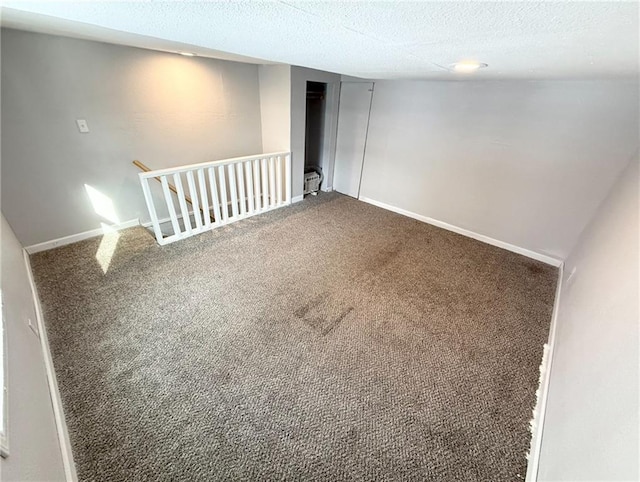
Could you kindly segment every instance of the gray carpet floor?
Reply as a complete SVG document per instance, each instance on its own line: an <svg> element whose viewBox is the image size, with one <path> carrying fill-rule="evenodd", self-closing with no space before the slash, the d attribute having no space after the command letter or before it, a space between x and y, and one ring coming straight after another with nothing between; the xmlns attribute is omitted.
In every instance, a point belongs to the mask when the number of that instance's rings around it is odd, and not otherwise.
<svg viewBox="0 0 640 482"><path fill-rule="evenodd" d="M336 194L327 194L161 248L143 227L124 231L109 250L96 238L31 256L79 476L86 481L191 480L386 481L516 481L524 478L530 436L528 425L534 405L543 346L547 339L557 274L556 268ZM106 270L104 255L116 247Z"/></svg>

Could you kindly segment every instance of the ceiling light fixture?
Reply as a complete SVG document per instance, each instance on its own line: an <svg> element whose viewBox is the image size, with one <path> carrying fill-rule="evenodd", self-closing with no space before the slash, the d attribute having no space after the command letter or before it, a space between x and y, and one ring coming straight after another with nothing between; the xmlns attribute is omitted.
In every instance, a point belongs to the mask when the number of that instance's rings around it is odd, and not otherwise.
<svg viewBox="0 0 640 482"><path fill-rule="evenodd" d="M475 61L462 61L454 63L450 67L455 71L461 73L472 73L480 69L485 68L489 65L488 64Z"/></svg>
<svg viewBox="0 0 640 482"><path fill-rule="evenodd" d="M195 53L185 52L180 52L179 51L180 55L191 57L197 56L196 55Z"/></svg>

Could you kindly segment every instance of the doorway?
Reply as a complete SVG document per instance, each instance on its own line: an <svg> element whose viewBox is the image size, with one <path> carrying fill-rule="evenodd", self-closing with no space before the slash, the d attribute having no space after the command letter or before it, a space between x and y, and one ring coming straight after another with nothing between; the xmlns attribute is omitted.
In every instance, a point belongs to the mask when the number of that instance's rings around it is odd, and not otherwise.
<svg viewBox="0 0 640 482"><path fill-rule="evenodd" d="M325 168L324 163L324 141L326 109L327 85L326 83L307 81L306 98L305 139L305 156L304 173L305 177L304 188L304 194L317 194L324 177Z"/></svg>

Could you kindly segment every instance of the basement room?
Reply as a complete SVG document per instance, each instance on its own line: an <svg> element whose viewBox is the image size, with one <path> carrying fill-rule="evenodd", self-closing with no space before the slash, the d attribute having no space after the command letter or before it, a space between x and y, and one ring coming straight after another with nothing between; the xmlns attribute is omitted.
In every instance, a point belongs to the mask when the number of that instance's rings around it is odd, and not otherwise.
<svg viewBox="0 0 640 482"><path fill-rule="evenodd" d="M640 10L639 2L303 1L128 2L8 0L0 6L1 183L0 480L9 482L234 481L598 482L639 480L640 288Z"/></svg>

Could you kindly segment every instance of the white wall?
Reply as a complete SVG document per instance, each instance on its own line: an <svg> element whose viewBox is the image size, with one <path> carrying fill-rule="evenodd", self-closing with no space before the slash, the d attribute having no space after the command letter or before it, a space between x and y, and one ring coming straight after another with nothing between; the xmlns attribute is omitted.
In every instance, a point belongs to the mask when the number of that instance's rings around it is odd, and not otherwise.
<svg viewBox="0 0 640 482"><path fill-rule="evenodd" d="M4 318L8 340L8 434L10 454L8 458L0 460L0 480L5 481L61 481L65 479L61 450L56 429L40 341L28 324L29 318L36 325L36 317L31 290L22 252L22 248L3 215L1 223L1 269Z"/></svg>
<svg viewBox="0 0 640 482"><path fill-rule="evenodd" d="M89 184L113 200L119 221L148 217L136 170L130 163L135 159L156 168L262 153L258 66L196 57L192 58L141 49L12 30L2 29L2 209L24 246L98 228L104 219L94 211L83 185ZM75 124L77 118L87 119L91 132L80 135Z"/></svg>
<svg viewBox="0 0 640 482"><path fill-rule="evenodd" d="M322 186L322 190L331 190L333 178L333 165L335 154L335 147L337 127L338 106L341 75L301 67L291 66L291 140L292 162L292 197L298 197L303 195L303 187L305 144L306 82L310 81L327 83L327 90L323 153L323 170L325 179Z"/></svg>
<svg viewBox="0 0 640 482"><path fill-rule="evenodd" d="M588 227L582 234L578 244L566 261L558 314L556 335L545 418L543 428L538 481L610 481L615 480L636 481L640 478L639 467L639 320L640 231L639 216L639 163L636 159L624 172ZM571 280L567 280L575 267L575 274Z"/></svg>
<svg viewBox="0 0 640 482"><path fill-rule="evenodd" d="M259 65L260 106L262 131L262 145L264 153L290 151L291 139L291 67L287 65Z"/></svg>
<svg viewBox="0 0 640 482"><path fill-rule="evenodd" d="M483 81L382 81L375 84L360 196L457 226L529 250L563 259L568 255L582 230L638 146L638 82L592 81Z"/></svg>

